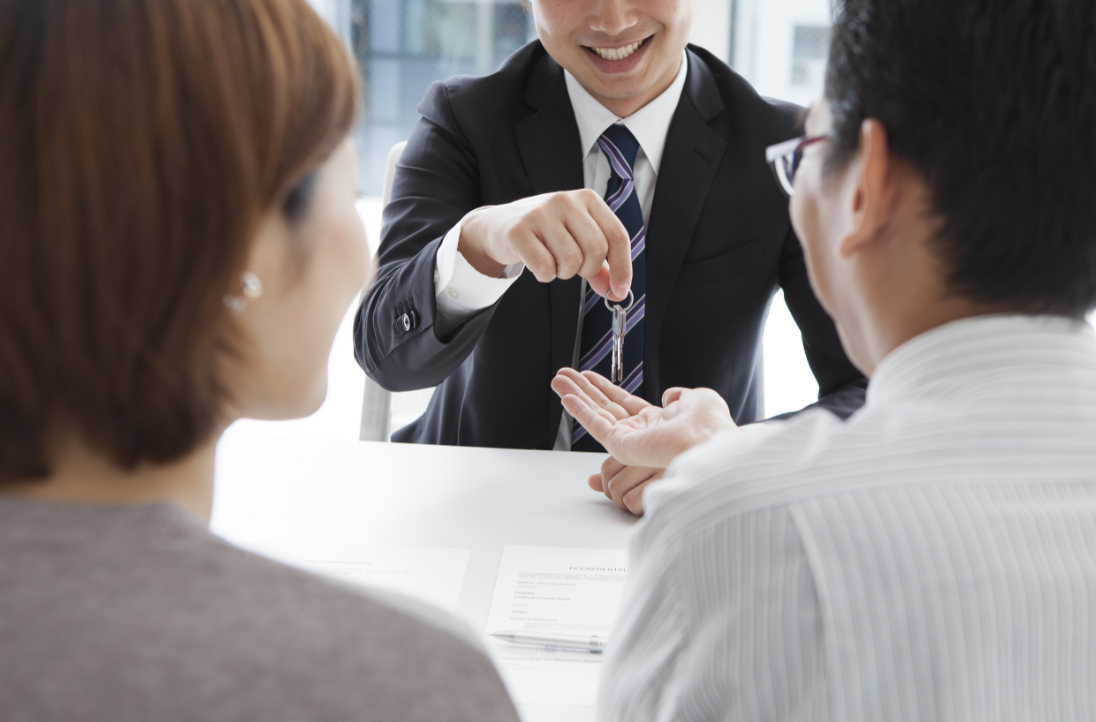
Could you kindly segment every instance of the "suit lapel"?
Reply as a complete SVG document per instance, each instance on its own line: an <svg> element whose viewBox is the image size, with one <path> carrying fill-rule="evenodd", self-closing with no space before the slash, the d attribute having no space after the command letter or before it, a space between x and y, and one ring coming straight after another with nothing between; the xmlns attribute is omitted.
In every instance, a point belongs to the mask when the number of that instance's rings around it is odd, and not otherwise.
<svg viewBox="0 0 1096 722"><path fill-rule="evenodd" d="M644 395L650 403L661 404L662 391L659 370L659 349L662 326L677 277L727 144L726 140L708 126L707 122L724 110L718 87L707 65L690 51L688 55L688 74L684 91L669 128L649 217L646 249L647 269L646 289L647 301L644 322Z"/></svg>
<svg viewBox="0 0 1096 722"><path fill-rule="evenodd" d="M525 102L538 111L515 125L516 140L534 194L578 189L584 186L580 136L560 66L546 54L531 74L524 98ZM566 281L556 280L547 285L551 319L552 371L571 365L577 334L581 287L581 279L577 276ZM562 405L547 385L542 391L550 394L552 399L549 429L554 440L562 413Z"/></svg>

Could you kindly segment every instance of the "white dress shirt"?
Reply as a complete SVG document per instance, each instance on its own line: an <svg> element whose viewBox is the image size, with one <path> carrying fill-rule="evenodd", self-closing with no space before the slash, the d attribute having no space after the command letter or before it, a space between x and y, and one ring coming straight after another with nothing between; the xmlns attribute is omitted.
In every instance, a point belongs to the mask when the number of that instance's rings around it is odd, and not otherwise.
<svg viewBox="0 0 1096 722"><path fill-rule="evenodd" d="M678 458L663 481L646 490L646 513L630 540L629 576L602 676L599 716L603 720L806 720L839 722L1096 720L1096 334L1083 322L1054 317L992 316L954 322L914 338L885 357L870 382L866 405L844 424L826 411L808 411L786 422L756 425L722 435Z"/></svg>
<svg viewBox="0 0 1096 722"><path fill-rule="evenodd" d="M594 98L568 71L564 71L566 85L578 126L583 156L584 187L592 189L603 197L610 177L610 164L596 143L608 126L619 123L628 128L638 141L640 146L633 170L635 187L640 201L644 223L648 220L667 133L684 87L687 74L687 54L682 50L682 61L677 76L663 93L627 118L620 118ZM466 319L497 302L525 269L521 262L507 267L501 278L492 278L476 271L457 249L463 220L447 233L437 252L434 278L437 303L436 323L438 336L444 336ZM571 420L565 411L555 446L556 450L570 450ZM582 318L580 314L573 365L577 363ZM578 298L585 298L585 283Z"/></svg>

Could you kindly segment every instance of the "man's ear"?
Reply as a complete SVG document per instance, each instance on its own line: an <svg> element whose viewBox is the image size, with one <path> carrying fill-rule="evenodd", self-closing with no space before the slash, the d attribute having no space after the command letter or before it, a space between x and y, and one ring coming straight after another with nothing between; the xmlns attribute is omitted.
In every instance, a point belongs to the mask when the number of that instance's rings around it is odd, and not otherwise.
<svg viewBox="0 0 1096 722"><path fill-rule="evenodd" d="M856 184L847 200L851 205L852 226L849 234L841 241L838 250L842 257L849 257L874 241L879 235L879 230L887 224L893 211L894 191L893 169L889 151L889 144L885 127L877 120L869 118L863 121L860 131L860 151L852 181Z"/></svg>

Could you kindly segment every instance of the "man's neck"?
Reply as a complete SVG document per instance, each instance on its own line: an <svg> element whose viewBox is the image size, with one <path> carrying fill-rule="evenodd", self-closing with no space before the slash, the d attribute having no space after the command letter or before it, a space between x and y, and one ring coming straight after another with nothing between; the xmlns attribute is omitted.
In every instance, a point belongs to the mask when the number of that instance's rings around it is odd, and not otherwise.
<svg viewBox="0 0 1096 722"><path fill-rule="evenodd" d="M924 296L923 302L891 306L885 314L879 314L873 322L877 329L872 336L872 342L867 354L870 359L869 368L862 369L869 378L881 361L896 349L916 337L952 322L975 317L1007 313L1025 313L1025 310L1012 306L980 303L951 294L945 296L942 291L938 296Z"/></svg>
<svg viewBox="0 0 1096 722"><path fill-rule="evenodd" d="M22 482L2 487L2 493L46 501L103 504L145 503L157 501L172 502L208 522L211 515L213 491L214 463L217 436L181 459L164 465L142 464L132 470L121 469L106 457L92 450L75 436L69 436L55 446L57 450L50 458L51 474L47 479Z"/></svg>

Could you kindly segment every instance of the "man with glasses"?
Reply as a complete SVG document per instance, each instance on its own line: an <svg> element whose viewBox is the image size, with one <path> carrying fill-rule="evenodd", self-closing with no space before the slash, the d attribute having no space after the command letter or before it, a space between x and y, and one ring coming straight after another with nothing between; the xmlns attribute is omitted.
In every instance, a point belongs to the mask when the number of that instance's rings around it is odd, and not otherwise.
<svg viewBox="0 0 1096 722"><path fill-rule="evenodd" d="M563 450L600 450L601 446L567 416L548 386L557 369L571 365L610 373L612 306L625 310L619 368L622 388L655 402L674 385L709 386L725 399L738 423L753 422L757 416L759 346L769 302L780 287L801 330L808 361L820 385L820 405L844 418L863 403L864 378L846 359L833 325L809 288L802 252L789 222L784 196L768 176L763 149L794 134L800 121L796 107L764 100L725 64L701 48L686 45L693 19L693 0L582 0L559 3L531 2L540 39L515 52L493 76L454 78L432 86L419 108L423 115L398 164L378 259L378 274L361 307L356 330L356 356L369 375L387 389L402 390L439 386L424 416L393 435L396 441ZM611 464L590 482L625 507L622 495L658 473Z"/></svg>
<svg viewBox="0 0 1096 722"><path fill-rule="evenodd" d="M824 96L810 111L805 136L768 152L780 183L792 194L790 208L816 294L833 317L850 358L871 378L866 405L842 424L823 412L806 412L787 422L736 429L723 399L708 390L670 389L659 408L627 394L598 376L566 370L553 382L567 409L623 463L659 467L683 452L662 481L645 493L646 512L630 542L628 581L604 666L599 704L601 720L806 720L920 722L1023 720L1092 721L1096 716L1096 335L1084 318L1096 305L1096 8L1090 0L843 0L834 28Z"/></svg>

